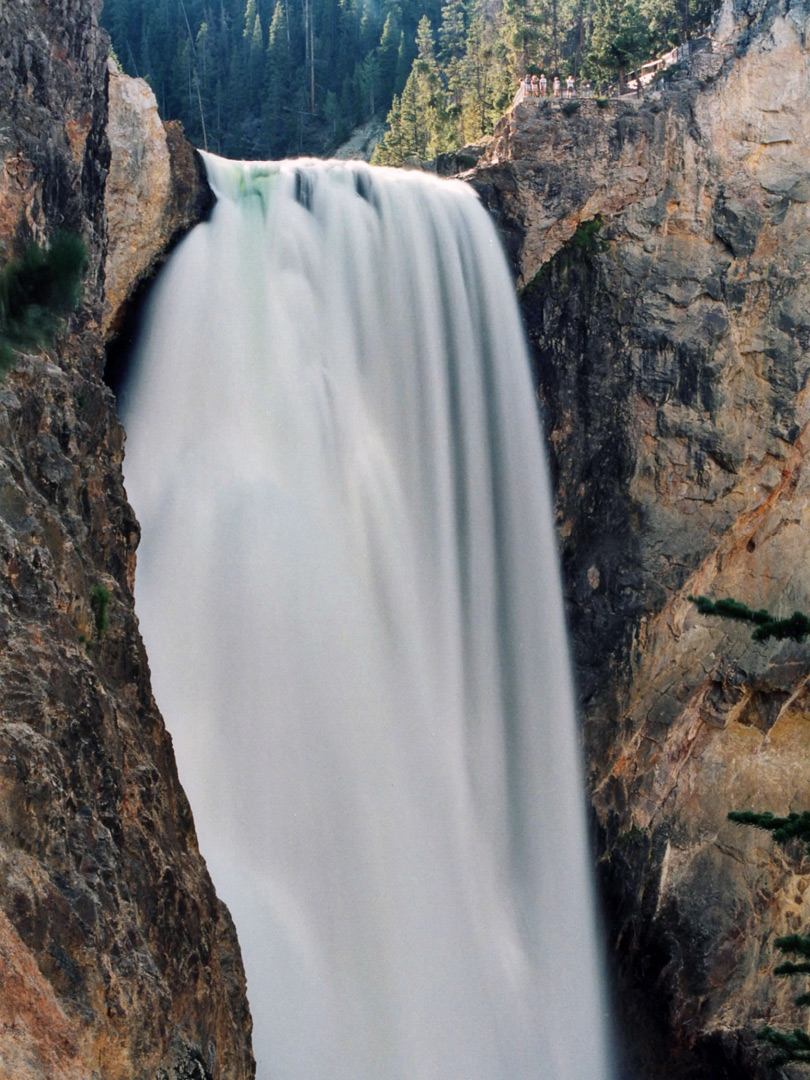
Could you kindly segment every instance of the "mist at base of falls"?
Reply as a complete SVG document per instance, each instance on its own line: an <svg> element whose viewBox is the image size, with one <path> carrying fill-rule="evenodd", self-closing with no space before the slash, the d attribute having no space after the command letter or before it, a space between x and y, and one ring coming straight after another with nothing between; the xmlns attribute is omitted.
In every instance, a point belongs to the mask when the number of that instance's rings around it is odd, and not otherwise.
<svg viewBox="0 0 810 1080"><path fill-rule="evenodd" d="M174 740L178 764L214 884L234 915L247 973L259 1080L610 1080L607 1037L589 869L582 781L546 467L515 293L492 224L469 186L418 174L333 162L236 163L205 156L216 207L176 250L154 290L126 400L126 485L143 529L136 584L137 609L151 664L155 695Z"/></svg>

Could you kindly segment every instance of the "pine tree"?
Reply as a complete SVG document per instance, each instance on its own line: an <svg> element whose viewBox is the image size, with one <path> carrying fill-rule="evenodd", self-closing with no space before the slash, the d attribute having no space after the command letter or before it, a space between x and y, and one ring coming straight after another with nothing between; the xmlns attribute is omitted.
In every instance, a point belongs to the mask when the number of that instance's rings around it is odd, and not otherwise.
<svg viewBox="0 0 810 1080"><path fill-rule="evenodd" d="M799 813L793 812L784 817L776 816L769 812L758 813L751 811L733 811L728 814L728 819L738 824L754 827L766 831L771 832L775 841L782 844L786 844L795 839L802 841L810 848L810 812L806 811Z"/></svg>
<svg viewBox="0 0 810 1080"><path fill-rule="evenodd" d="M400 157L398 161L390 161L391 164L401 164L410 158L426 158L429 135L424 123L424 116L420 114L420 104L417 84L412 72L407 81L400 101L400 131L399 135Z"/></svg>
<svg viewBox="0 0 810 1080"><path fill-rule="evenodd" d="M647 58L651 47L649 27L642 14L637 0L596 0L593 17L593 29L588 60L588 66L604 76L614 76L618 78L620 90L624 85L627 72Z"/></svg>
<svg viewBox="0 0 810 1080"><path fill-rule="evenodd" d="M649 28L654 51L658 52L679 44L682 39L682 32L683 22L682 11L684 4L684 0L640 0L640 11Z"/></svg>
<svg viewBox="0 0 810 1080"><path fill-rule="evenodd" d="M364 119L368 119L374 116L379 100L381 80L381 68L379 56L376 52L369 52L359 68L362 99L364 104L361 113Z"/></svg>
<svg viewBox="0 0 810 1080"><path fill-rule="evenodd" d="M251 104L260 99L265 65L265 55L263 35L260 15L256 12L252 34L250 40L247 66L248 98Z"/></svg>
<svg viewBox="0 0 810 1080"><path fill-rule="evenodd" d="M810 1036L800 1028L794 1028L792 1032L780 1032L766 1025L757 1032L757 1037L768 1042L780 1051L779 1056L774 1059L772 1063L776 1068L791 1063L810 1063ZM806 1004L810 1003L810 999L801 1003Z"/></svg>
<svg viewBox="0 0 810 1080"><path fill-rule="evenodd" d="M9 260L0 270L0 376L5 374L13 362L15 352L24 349L38 349L49 344L61 328L65 317L79 305L87 263L86 247L79 236L59 232L45 251L36 244L29 245L20 257Z"/></svg>
<svg viewBox="0 0 810 1080"><path fill-rule="evenodd" d="M387 118L387 129L382 139L374 149L371 160L373 164L384 166L400 166L405 158L402 143L403 130L400 97L395 94Z"/></svg>
<svg viewBox="0 0 810 1080"><path fill-rule="evenodd" d="M258 15L256 3L256 0L247 0L244 16L243 38L249 42L254 32L255 22Z"/></svg>
<svg viewBox="0 0 810 1080"><path fill-rule="evenodd" d="M377 57L379 65L379 78L381 87L385 96L392 96L396 91L397 67L399 47L403 36L395 12L390 11L386 17L377 51Z"/></svg>
<svg viewBox="0 0 810 1080"><path fill-rule="evenodd" d="M704 596L690 596L689 600L694 603L701 614L718 616L754 624L755 628L752 633L752 640L763 641L773 638L778 640L791 639L797 642L803 642L810 632L810 618L802 612L794 611L791 616L784 618L775 617L765 609L753 610L743 603L731 598L723 598L715 602Z"/></svg>
<svg viewBox="0 0 810 1080"><path fill-rule="evenodd" d="M266 57L264 103L262 116L264 141L270 156L283 156L289 144L291 129L291 114L289 107L292 76L292 62L286 13L283 0L277 0L270 24Z"/></svg>
<svg viewBox="0 0 810 1080"><path fill-rule="evenodd" d="M339 100L334 91L328 90L326 96L324 110L324 118L331 127L333 141L336 143L340 142L348 132L345 125L345 121L342 115Z"/></svg>
<svg viewBox="0 0 810 1080"><path fill-rule="evenodd" d="M511 93L511 83L503 64L498 62L496 51L497 44L492 28L487 24L480 7L471 20L467 34L463 67L463 76L465 89L461 127L462 143L473 141L490 132L496 120L502 115Z"/></svg>
<svg viewBox="0 0 810 1080"><path fill-rule="evenodd" d="M454 106L460 109L464 80L462 66L466 42L466 20L464 0L447 0L442 9L442 21L438 31L439 49L439 60L447 89Z"/></svg>
<svg viewBox="0 0 810 1080"><path fill-rule="evenodd" d="M412 58L406 44L404 29L400 34L397 56L397 61L395 81L395 93L400 95L406 84L412 62Z"/></svg>
<svg viewBox="0 0 810 1080"><path fill-rule="evenodd" d="M510 81L514 83L525 73L529 60L529 50L534 38L531 13L530 0L503 0L501 33L509 63Z"/></svg>

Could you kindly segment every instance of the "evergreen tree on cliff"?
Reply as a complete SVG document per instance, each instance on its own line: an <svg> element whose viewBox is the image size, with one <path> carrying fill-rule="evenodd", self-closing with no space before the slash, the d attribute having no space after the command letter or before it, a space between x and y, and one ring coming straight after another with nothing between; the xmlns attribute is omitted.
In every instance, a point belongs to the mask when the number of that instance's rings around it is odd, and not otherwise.
<svg viewBox="0 0 810 1080"><path fill-rule="evenodd" d="M454 148L489 132L511 102L518 80L527 70L578 74L587 67L589 75L613 79L704 26L719 0L443 0L280 0L198 0L105 0L102 16L124 70L151 82L163 117L181 119L192 142L227 156L267 158L302 153L329 154L354 125L390 112L389 128L404 122L406 131L393 133L381 157L397 165L418 146L430 155ZM424 29L417 31L423 18L436 30L427 114L422 115L415 134L409 116L426 102ZM406 94L406 85L411 74L416 78Z"/></svg>
<svg viewBox="0 0 810 1080"><path fill-rule="evenodd" d="M592 35L588 57L589 68L607 78L616 77L621 88L628 72L648 59L653 45L648 23L642 14L638 0L595 0Z"/></svg>
<svg viewBox="0 0 810 1080"><path fill-rule="evenodd" d="M798 610L783 619L764 609L754 609L731 597L715 601L705 596L689 596L700 613L746 623L753 626L752 638L757 641L792 640L801 644L810 634L810 617ZM810 811L792 812L783 817L767 812L746 811L729 811L728 818L735 823L769 832L777 843L787 846L797 841L803 844L806 852L810 852ZM802 1028L796 1027L791 1031L780 1031L766 1024L756 1032L756 1037L775 1048L778 1054L772 1061L774 1068L793 1063L810 1065L810 1035ZM810 936L793 933L773 939L778 950L799 959L785 961L774 968L774 974L781 977L810 976ZM798 1009L810 1006L810 993L804 991L793 1002Z"/></svg>
<svg viewBox="0 0 810 1080"><path fill-rule="evenodd" d="M277 0L269 27L265 77L266 90L262 116L264 128L264 135L270 157L282 156L289 145L293 126L291 105L287 90L292 78L292 62L289 31L284 3Z"/></svg>
<svg viewBox="0 0 810 1080"><path fill-rule="evenodd" d="M372 159L378 164L400 165L410 157L425 159L445 150L445 140L448 124L444 90L436 57L433 33L429 20L423 15L417 30L417 57L400 98L395 100L389 118L389 130Z"/></svg>

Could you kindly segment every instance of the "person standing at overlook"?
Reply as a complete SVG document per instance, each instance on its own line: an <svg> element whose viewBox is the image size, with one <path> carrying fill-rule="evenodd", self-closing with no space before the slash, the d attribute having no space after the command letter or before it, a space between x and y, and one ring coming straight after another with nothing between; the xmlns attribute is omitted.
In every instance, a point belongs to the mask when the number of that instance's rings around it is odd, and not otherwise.
<svg viewBox="0 0 810 1080"><path fill-rule="evenodd" d="M544 98L547 93L547 85L548 85L546 77L544 73L541 73L539 80L539 86L540 96Z"/></svg>
<svg viewBox="0 0 810 1080"><path fill-rule="evenodd" d="M569 74L567 78L566 84L567 88L567 98L573 98L575 94L575 81L573 75Z"/></svg>
<svg viewBox="0 0 810 1080"><path fill-rule="evenodd" d="M553 82L553 94L555 98L559 98L561 95L561 83L559 77L555 75Z"/></svg>

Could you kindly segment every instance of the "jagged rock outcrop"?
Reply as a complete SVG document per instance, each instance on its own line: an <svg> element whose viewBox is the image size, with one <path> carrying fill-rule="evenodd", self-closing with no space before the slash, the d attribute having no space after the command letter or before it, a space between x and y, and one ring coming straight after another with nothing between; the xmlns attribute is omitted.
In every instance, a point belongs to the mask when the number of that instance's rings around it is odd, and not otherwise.
<svg viewBox="0 0 810 1080"><path fill-rule="evenodd" d="M781 614L810 607L810 545L807 461L810 336L810 67L808 4L752 1L724 7L711 49L652 101L583 105L572 112L527 102L502 122L485 165L470 177L501 224L519 279L557 482L557 506L613 952L620 973L617 998L630 1045L628 1075L668 1080L769 1077L769 1053L752 1037L763 1022L791 1028L804 1018L790 1003L803 987L772 976L775 934L810 928L810 865L800 851L775 849L767 835L728 824L729 809L800 810L810 807L810 646L752 643L744 628L697 615L688 594L730 595Z"/></svg>
<svg viewBox="0 0 810 1080"><path fill-rule="evenodd" d="M102 334L108 243L105 186L111 158L107 133L107 41L97 30L98 0L16 0L0 8L0 262L32 242L47 243L60 228L84 237L89 261L84 301L58 345L41 355L20 356L0 388L0 980L0 1077L7 1080L35 1077L105 1080L240 1080L253 1074L244 979L233 924L216 896L196 846L191 814L175 772L171 744L151 694L148 668L133 609L134 560L139 531L122 486L123 433L102 375L105 359ZM153 241L160 248L169 230Z"/></svg>
<svg viewBox="0 0 810 1080"><path fill-rule="evenodd" d="M107 240L105 255L105 297L102 328L108 338L120 330L128 306L141 283L150 280L176 240L205 215L213 198L200 156L185 139L178 121L163 122L159 116L155 96L147 82L122 74L112 60L109 64L109 114L107 133L110 149L110 167L105 189Z"/></svg>

